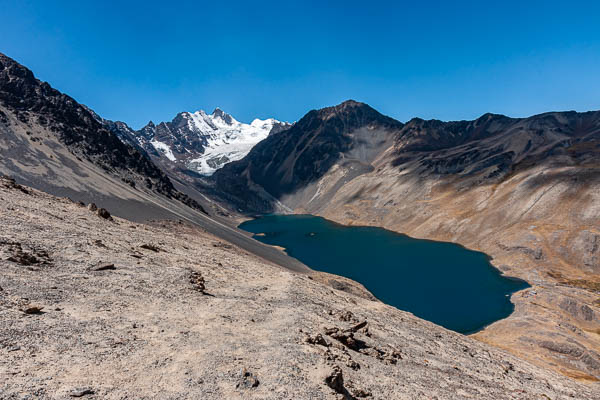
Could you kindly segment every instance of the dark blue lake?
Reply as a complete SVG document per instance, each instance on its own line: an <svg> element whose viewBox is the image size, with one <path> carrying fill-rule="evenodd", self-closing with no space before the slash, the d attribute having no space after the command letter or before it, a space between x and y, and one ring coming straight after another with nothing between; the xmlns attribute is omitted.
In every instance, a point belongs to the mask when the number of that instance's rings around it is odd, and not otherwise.
<svg viewBox="0 0 600 400"><path fill-rule="evenodd" d="M513 312L514 307L509 298L511 293L529 287L524 281L503 277L489 262L487 254L469 250L456 244L416 239L380 228L343 226L319 217L308 215L272 215L241 223L240 228L254 234L255 239L268 244L284 247L289 255L296 258L313 269L347 277L361 283L381 301L452 330L462 333L472 333L495 321L506 317Z"/></svg>

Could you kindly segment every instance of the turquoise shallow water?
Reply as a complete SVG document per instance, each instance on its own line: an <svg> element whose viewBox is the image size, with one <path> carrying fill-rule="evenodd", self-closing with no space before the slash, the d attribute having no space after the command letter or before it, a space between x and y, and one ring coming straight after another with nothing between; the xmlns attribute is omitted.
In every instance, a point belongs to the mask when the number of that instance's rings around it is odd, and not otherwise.
<svg viewBox="0 0 600 400"><path fill-rule="evenodd" d="M296 258L313 269L347 277L361 283L379 299L384 302L460 333L472 333L495 321L506 317L515 309L509 298L511 293L528 287L527 282L503 277L490 263L486 254L466 249L456 244L416 239L379 228L371 227L350 227L337 224L322 218L309 215L272 215L241 223L240 228L253 233L256 239L265 243L284 247L289 255Z"/></svg>

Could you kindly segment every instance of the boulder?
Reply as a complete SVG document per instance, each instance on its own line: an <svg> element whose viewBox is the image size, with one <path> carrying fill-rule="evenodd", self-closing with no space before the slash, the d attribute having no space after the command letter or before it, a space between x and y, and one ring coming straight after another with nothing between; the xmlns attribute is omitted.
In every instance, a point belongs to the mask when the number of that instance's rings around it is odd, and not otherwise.
<svg viewBox="0 0 600 400"><path fill-rule="evenodd" d="M99 208L97 211L97 215L102 218L105 219L112 221L113 220L111 215L107 210L103 208Z"/></svg>
<svg viewBox="0 0 600 400"><path fill-rule="evenodd" d="M345 394L346 390L344 386L344 382L342 369L338 366L334 366L325 376L324 381L328 386L336 392L341 394Z"/></svg>

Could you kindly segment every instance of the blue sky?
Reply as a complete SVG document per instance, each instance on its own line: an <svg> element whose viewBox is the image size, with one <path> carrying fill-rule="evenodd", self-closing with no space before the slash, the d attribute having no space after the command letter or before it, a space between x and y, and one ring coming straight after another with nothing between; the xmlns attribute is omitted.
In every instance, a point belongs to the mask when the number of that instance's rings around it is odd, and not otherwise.
<svg viewBox="0 0 600 400"><path fill-rule="evenodd" d="M350 98L368 103L380 111L404 122L414 116L450 120L475 118L488 111L520 117L551 110L600 110L600 1L505 1L492 5L485 1L423 1L419 2L339 1L319 2L303 1L184 2L168 1L0 1L0 51L31 68L38 77L97 111L102 117L125 121L137 129L149 121L170 120L177 112L220 107L242 121L268 117L296 121L308 110L336 104Z"/></svg>

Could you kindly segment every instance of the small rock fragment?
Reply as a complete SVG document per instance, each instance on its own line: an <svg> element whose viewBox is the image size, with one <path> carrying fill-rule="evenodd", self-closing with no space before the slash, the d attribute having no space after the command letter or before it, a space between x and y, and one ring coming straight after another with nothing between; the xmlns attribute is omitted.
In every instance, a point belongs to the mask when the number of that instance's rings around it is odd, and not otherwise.
<svg viewBox="0 0 600 400"><path fill-rule="evenodd" d="M139 247L141 248L149 250L156 252L159 252L161 249L157 246L150 244L144 244Z"/></svg>
<svg viewBox="0 0 600 400"><path fill-rule="evenodd" d="M115 264L101 264L101 265L95 268L94 267L94 271L99 271L112 270L116 270L116 267L113 265Z"/></svg>
<svg viewBox="0 0 600 400"><path fill-rule="evenodd" d="M79 389L74 389L70 394L71 397L82 397L86 395L90 395L94 394L94 391L92 389L88 388L77 388Z"/></svg>
<svg viewBox="0 0 600 400"><path fill-rule="evenodd" d="M354 338L354 334L352 330L342 331L340 328L335 327L331 328L325 329L325 334L335 339L347 347L355 351L368 347L363 341L358 339Z"/></svg>
<svg viewBox="0 0 600 400"><path fill-rule="evenodd" d="M112 221L113 219L111 215L107 210L103 208L99 208L97 211L97 216L102 217L100 218L106 219Z"/></svg>
<svg viewBox="0 0 600 400"><path fill-rule="evenodd" d="M98 210L98 208L95 203L89 203L87 207L89 211L90 211L94 212Z"/></svg>
<svg viewBox="0 0 600 400"><path fill-rule="evenodd" d="M103 244L102 240L98 239L94 241L94 244L99 247L106 248L107 248L107 246Z"/></svg>
<svg viewBox="0 0 600 400"><path fill-rule="evenodd" d="M402 355L401 354L398 350L393 349L389 351L384 354L383 359L385 363L394 365L398 362L397 361L402 359Z"/></svg>
<svg viewBox="0 0 600 400"><path fill-rule="evenodd" d="M352 393L355 398L362 398L371 397L372 395L372 393L364 389L360 388L356 389L352 392Z"/></svg>
<svg viewBox="0 0 600 400"><path fill-rule="evenodd" d="M34 306L29 306L25 308L22 310L25 314L32 315L41 314L44 307L42 306L38 306L32 305Z"/></svg>
<svg viewBox="0 0 600 400"><path fill-rule="evenodd" d="M326 341L320 333L318 333L315 335L306 337L305 342L309 344L317 345L317 344L325 347L329 347L328 343Z"/></svg>
<svg viewBox="0 0 600 400"><path fill-rule="evenodd" d="M216 242L218 243L212 243L213 247L218 248L231 249L234 247L229 244L220 242Z"/></svg>
<svg viewBox="0 0 600 400"><path fill-rule="evenodd" d="M190 274L190 276L189 280L192 285L194 285L194 289L204 294L206 289L204 277L198 272L193 270Z"/></svg>
<svg viewBox="0 0 600 400"><path fill-rule="evenodd" d="M34 255L30 253L23 251L21 243L15 242L10 244L12 252L12 256L8 257L7 261L15 262L21 265L28 266L41 263L41 261ZM48 256L45 252L42 255Z"/></svg>
<svg viewBox="0 0 600 400"><path fill-rule="evenodd" d="M356 332L361 329L365 327L367 325L367 321L364 321L357 324L346 330L344 331L349 332Z"/></svg>
<svg viewBox="0 0 600 400"><path fill-rule="evenodd" d="M242 368L240 372L240 377L239 381L236 386L236 388L241 388L245 389L254 388L258 386L260 382L259 381L256 376L245 368Z"/></svg>
<svg viewBox="0 0 600 400"><path fill-rule="evenodd" d="M36 264L39 262L36 257L28 253L18 253L8 258L7 257L7 261L15 262L16 263L27 266L31 265Z"/></svg>
<svg viewBox="0 0 600 400"><path fill-rule="evenodd" d="M338 314L338 317L340 321L351 322L358 322L357 318L356 318L352 312L348 311L343 311Z"/></svg>
<svg viewBox="0 0 600 400"><path fill-rule="evenodd" d="M360 369L360 365L359 363L355 361L350 358L346 361L346 365L351 368L351 369L356 370Z"/></svg>
<svg viewBox="0 0 600 400"><path fill-rule="evenodd" d="M343 374L341 368L338 366L334 366L332 370L326 375L324 380L327 385L332 389L338 393L343 394L345 393Z"/></svg>

